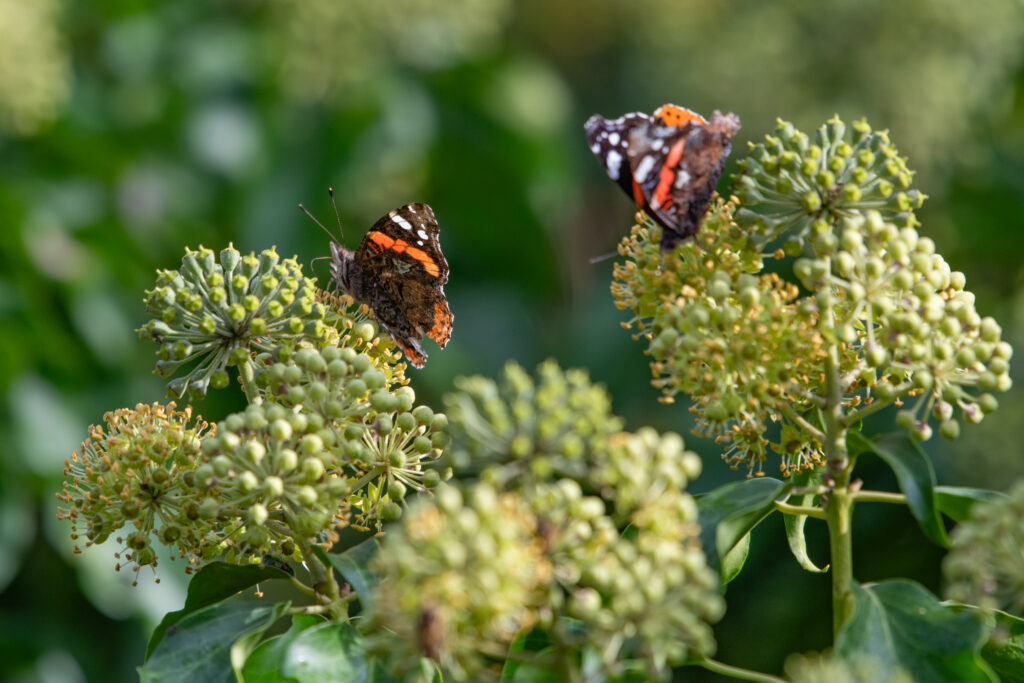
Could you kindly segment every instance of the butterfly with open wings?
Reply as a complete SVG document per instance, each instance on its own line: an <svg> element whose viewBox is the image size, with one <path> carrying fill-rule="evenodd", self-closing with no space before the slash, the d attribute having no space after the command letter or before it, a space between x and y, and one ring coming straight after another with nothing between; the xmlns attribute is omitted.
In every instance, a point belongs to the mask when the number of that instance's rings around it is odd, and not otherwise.
<svg viewBox="0 0 1024 683"><path fill-rule="evenodd" d="M427 356L418 341L425 336L431 338L442 348L448 343L453 327L453 317L443 290L448 280L449 268L440 246L439 235L440 229L431 207L424 203L412 203L390 211L374 224L354 251L346 249L342 243L332 241L331 283L371 309L378 324L389 332L410 363L417 368L424 367Z"/></svg>
<svg viewBox="0 0 1024 683"><path fill-rule="evenodd" d="M596 114L586 121L585 129L591 150L604 165L607 173L639 207L663 227L660 248L664 252L693 237L699 229L723 170L725 160L730 152L732 140L740 128L739 118L734 114L715 111L709 121L689 109L666 103L651 115L632 113L610 120Z"/></svg>

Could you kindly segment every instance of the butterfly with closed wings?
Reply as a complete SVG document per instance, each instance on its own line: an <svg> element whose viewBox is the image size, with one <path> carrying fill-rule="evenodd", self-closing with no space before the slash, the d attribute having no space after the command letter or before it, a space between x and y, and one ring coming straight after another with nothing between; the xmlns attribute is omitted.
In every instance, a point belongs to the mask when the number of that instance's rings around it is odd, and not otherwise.
<svg viewBox="0 0 1024 683"><path fill-rule="evenodd" d="M413 367L423 368L427 357L419 342L425 335L444 348L451 336L454 320L442 287L448 282L449 268L440 248L438 223L431 207L424 203L412 203L390 211L374 224L353 252L337 241L331 243L331 268L332 284L372 310L379 325L389 332ZM301 209L317 221L301 204Z"/></svg>

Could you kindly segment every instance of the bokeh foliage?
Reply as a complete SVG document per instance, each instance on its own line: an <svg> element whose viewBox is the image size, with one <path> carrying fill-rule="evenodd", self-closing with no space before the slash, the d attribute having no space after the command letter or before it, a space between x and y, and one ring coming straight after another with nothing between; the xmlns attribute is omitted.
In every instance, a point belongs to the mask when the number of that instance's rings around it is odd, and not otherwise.
<svg viewBox="0 0 1024 683"><path fill-rule="evenodd" d="M149 319L139 298L158 268L175 268L185 245L203 244L217 252L232 241L244 252L276 246L282 257L326 255L326 237L294 209L300 200L328 216L324 188L335 185L350 247L377 216L407 201L428 201L437 211L452 275L448 290L457 325L450 345L410 378L420 400L437 408L454 375L495 372L510 356L529 366L549 355L606 383L627 429L689 430L680 410L657 407L645 358L622 331L607 289L612 265L589 266L586 259L611 250L632 213L587 152L580 125L594 110L609 116L673 101L703 111L732 109L745 121L735 148L772 130L776 115L809 129L835 112L885 128L919 174L914 183L931 197L919 216L944 256L973 283L979 311L1002 321L1006 340L1019 345L1024 335L1024 273L1021 269L1024 187L1024 7L1019 0L915 2L750 3L462 0L441 5L420 0L369 2L245 0L213 4L192 0L143 6L118 0L0 1L0 425L7 437L0 459L0 645L6 673L32 680L130 678L154 619L181 604L181 587L169 565L158 595L110 584L107 555L68 567L70 548L52 513L62 462L107 408L163 398L163 382L149 374L152 349L138 344L133 330ZM755 543L756 579L744 574L730 586L730 610L716 630L720 657L754 668L780 672L783 653L822 647L828 617L772 597L793 580L824 595L827 583L805 577L787 555L770 556ZM944 481L1004 489L1024 472L1013 421L993 418L944 451L935 443ZM909 520L882 509L865 514L864 525L887 529L884 546L859 554L858 578L907 574L937 588L936 557ZM686 440L705 456L705 490L730 477L712 443ZM779 637L750 643L744 626L756 613ZM1003 415L1021 414L1024 402L1021 380L1001 401ZM200 411L225 413L238 407L215 404Z"/></svg>

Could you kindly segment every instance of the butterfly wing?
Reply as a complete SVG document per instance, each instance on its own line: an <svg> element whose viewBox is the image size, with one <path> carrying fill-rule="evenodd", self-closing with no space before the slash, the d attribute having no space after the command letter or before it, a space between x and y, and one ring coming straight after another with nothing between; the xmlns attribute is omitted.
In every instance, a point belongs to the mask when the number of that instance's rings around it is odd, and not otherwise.
<svg viewBox="0 0 1024 683"><path fill-rule="evenodd" d="M648 125L635 128L631 133L628 146L630 165L634 181L639 186L645 202L644 209L664 227L661 248L665 251L690 238L698 231L731 149L731 142L739 128L739 119L733 114L722 114L716 111L710 121L688 119L680 126L668 125L656 117Z"/></svg>
<svg viewBox="0 0 1024 683"><path fill-rule="evenodd" d="M379 219L362 240L354 256L360 279L360 289L379 323L388 330L411 364L421 368L427 358L417 340L427 335L444 348L451 335L453 320L443 289L448 280L449 268L440 246L439 235L440 229L433 211L427 204L417 203L399 207Z"/></svg>

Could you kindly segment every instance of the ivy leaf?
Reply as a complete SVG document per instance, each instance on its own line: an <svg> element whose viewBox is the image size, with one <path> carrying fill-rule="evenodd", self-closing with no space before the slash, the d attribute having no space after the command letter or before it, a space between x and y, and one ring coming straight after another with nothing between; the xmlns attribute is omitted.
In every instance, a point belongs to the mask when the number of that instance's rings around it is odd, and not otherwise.
<svg viewBox="0 0 1024 683"><path fill-rule="evenodd" d="M287 602L269 606L245 602L220 602L189 613L169 630L143 666L138 669L141 682L146 683L187 683L193 681L231 681L235 680L231 657L232 650L236 642L255 642L291 605Z"/></svg>
<svg viewBox="0 0 1024 683"><path fill-rule="evenodd" d="M320 559L333 567L352 588L358 596L364 612L371 610L372 590L376 583L376 577L367 568L367 563L376 552L378 547L375 539L371 538L356 545L341 553L328 553L319 548L314 549Z"/></svg>
<svg viewBox="0 0 1024 683"><path fill-rule="evenodd" d="M875 440L869 440L859 434L853 433L847 437L853 449L860 452L869 451L879 456L894 471L909 508L924 534L935 543L945 548L949 548L949 541L936 502L935 490L936 478L929 458L917 444L904 434L891 434Z"/></svg>
<svg viewBox="0 0 1024 683"><path fill-rule="evenodd" d="M303 630L291 640L281 659L280 675L302 683L314 683L333 680L359 682L368 680L369 669L363 652L362 635L348 622L326 622Z"/></svg>
<svg viewBox="0 0 1024 683"><path fill-rule="evenodd" d="M891 671L899 667L910 673L918 683L957 681L961 683L988 683L995 680L989 668L978 654L988 630L978 615L962 610L952 609L942 603L921 585L908 580L898 579L874 584L852 585L854 612L838 633L834 651L840 656L851 661L867 656L877 659L880 665Z"/></svg>
<svg viewBox="0 0 1024 683"><path fill-rule="evenodd" d="M156 628L150 638L145 656L146 660L152 655L170 627L177 623L190 614L202 608L226 599L245 589L262 582L276 579L291 580L289 574L279 568L262 565L238 565L221 562L214 562L202 568L190 581L184 608L167 614Z"/></svg>
<svg viewBox="0 0 1024 683"><path fill-rule="evenodd" d="M830 564L820 568L809 558L804 531L808 517L804 515L797 515L783 514L783 518L788 545L792 554L800 566L807 571L817 573L823 573L828 571ZM792 486L804 487L821 482L821 469L813 469L791 477L790 482ZM818 504L819 496L814 494L800 494L787 497L786 502L799 506L809 506Z"/></svg>
<svg viewBox="0 0 1024 683"><path fill-rule="evenodd" d="M994 613L994 629L992 637L986 643L982 649L982 655L999 676L1004 683L1019 683L1024 681L1024 620L997 609Z"/></svg>
<svg viewBox="0 0 1024 683"><path fill-rule="evenodd" d="M938 486L935 488L936 500L939 510L958 523L966 520L969 516L970 510L976 502L993 500L1007 497L1005 493L990 490L964 487Z"/></svg>
<svg viewBox="0 0 1024 683"><path fill-rule="evenodd" d="M695 496L698 505L702 547L710 565L723 575L723 585L738 574L746 557L745 551L741 551L726 560L732 550L743 542L748 533L773 510L774 501L787 488L787 484L769 477L730 483L709 492Z"/></svg>
<svg viewBox="0 0 1024 683"><path fill-rule="evenodd" d="M267 640L260 644L251 654L246 661L241 673L241 679L248 683L279 683L283 680L281 674L281 665L288 648L301 632L323 622L323 618L312 615L297 614L292 617L292 624L288 631L281 635Z"/></svg>

